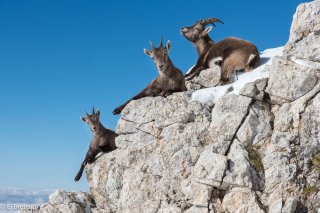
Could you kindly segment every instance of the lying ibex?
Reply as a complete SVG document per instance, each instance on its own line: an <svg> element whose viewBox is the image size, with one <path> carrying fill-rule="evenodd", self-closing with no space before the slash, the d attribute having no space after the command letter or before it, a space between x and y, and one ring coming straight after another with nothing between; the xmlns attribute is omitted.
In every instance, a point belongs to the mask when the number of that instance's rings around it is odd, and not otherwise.
<svg viewBox="0 0 320 213"><path fill-rule="evenodd" d="M81 165L81 167L79 171L74 180L76 181L80 180L81 177L86 164L91 163L95 161L95 158L99 152L109 152L114 150L117 148L115 143L115 139L118 135L113 131L109 129L107 129L99 122L100 111L95 112L93 107L93 111L91 116L86 112L87 117L80 117L82 121L86 122L89 126L91 130L93 133L93 138L90 144L90 146L85 158Z"/></svg>
<svg viewBox="0 0 320 213"><path fill-rule="evenodd" d="M247 41L233 37L224 39L216 43L207 35L212 30L212 26L206 27L208 24L212 24L215 27L214 22L218 22L223 23L222 21L216 18L210 18L208 19L200 20L190 27L185 27L181 28L180 33L187 39L196 47L198 54L198 59L196 65L185 75L186 79L191 79L198 75L201 71L207 68L211 67L215 64L221 65L221 80L222 84L227 83L230 79L231 75L233 71L238 71L242 70L246 72L251 70L255 68L260 65L260 58L259 53L255 45Z"/></svg>
<svg viewBox="0 0 320 213"><path fill-rule="evenodd" d="M151 41L150 42L152 49L151 51L144 49L144 53L152 58L158 70L159 76L155 79L143 90L138 94L125 103L114 110L112 114L119 114L131 100L136 100L144 97L151 96L161 96L166 97L170 95L175 92L187 91L185 84L185 80L184 76L180 70L174 66L168 55L169 51L171 47L171 43L169 40L164 48L161 39L159 48L155 48Z"/></svg>

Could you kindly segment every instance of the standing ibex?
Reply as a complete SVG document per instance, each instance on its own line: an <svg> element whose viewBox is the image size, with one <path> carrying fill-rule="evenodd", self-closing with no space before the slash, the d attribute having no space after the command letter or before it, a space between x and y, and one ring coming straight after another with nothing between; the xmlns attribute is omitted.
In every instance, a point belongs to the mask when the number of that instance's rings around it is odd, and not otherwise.
<svg viewBox="0 0 320 213"><path fill-rule="evenodd" d="M233 37L224 39L216 43L207 35L212 30L212 26L206 27L208 24L212 24L215 27L214 22L218 22L223 23L222 21L216 18L210 18L208 19L200 20L190 27L185 27L181 28L180 33L187 39L196 47L198 54L198 59L196 65L186 75L186 79L191 79L199 74L203 70L207 68L211 67L215 64L219 63L221 66L221 78L222 84L227 83L230 79L232 72L241 70L245 71L249 71L255 68L260 65L260 58L259 53L255 45L247 41Z"/></svg>
<svg viewBox="0 0 320 213"><path fill-rule="evenodd" d="M169 51L171 47L171 43L169 40L164 48L161 39L159 48L155 48L151 41L150 42L152 49L151 51L144 49L144 53L152 58L158 70L159 76L155 79L143 90L138 94L125 103L114 110L112 114L119 114L131 100L136 100L144 97L151 96L161 96L166 97L170 95L175 92L187 91L185 84L185 80L184 76L180 70L174 66L168 55Z"/></svg>
<svg viewBox="0 0 320 213"><path fill-rule="evenodd" d="M86 122L89 126L91 130L93 133L93 138L90 144L90 146L85 158L81 165L81 167L79 171L74 180L76 181L80 180L81 177L86 164L91 163L95 161L95 158L99 152L109 152L114 150L117 148L115 143L115 139L118 135L113 131L109 129L107 129L99 122L100 111L95 112L94 108L93 107L92 115L90 115L86 112L87 117L80 117L82 121Z"/></svg>

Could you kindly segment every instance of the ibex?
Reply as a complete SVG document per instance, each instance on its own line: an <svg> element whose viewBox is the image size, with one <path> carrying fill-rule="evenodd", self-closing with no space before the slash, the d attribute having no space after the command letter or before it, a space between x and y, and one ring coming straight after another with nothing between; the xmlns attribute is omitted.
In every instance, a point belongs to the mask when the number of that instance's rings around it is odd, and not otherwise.
<svg viewBox="0 0 320 213"><path fill-rule="evenodd" d="M174 66L168 55L171 47L171 43L169 40L164 48L161 39L159 48L155 48L151 41L149 42L152 48L151 52L144 48L144 53L152 58L157 68L159 74L158 77L148 84L148 86L135 96L122 105L115 109L113 112L114 115L119 114L131 100L136 100L144 97L151 96L161 96L166 97L170 95L175 92L187 91L185 84L185 80L184 76L180 70Z"/></svg>
<svg viewBox="0 0 320 213"><path fill-rule="evenodd" d="M211 67L215 64L219 64L221 67L221 83L224 84L229 82L231 75L233 71L238 71L242 70L246 72L250 71L260 65L260 58L259 53L256 46L248 41L237 38L232 37L224 39L216 43L209 37L208 33L212 30L212 26L206 27L209 23L215 26L214 23L217 22L223 23L222 21L216 18L211 18L207 19L201 20L189 27L184 27L180 29L180 33L187 39L196 47L198 54L198 59L196 65L185 75L186 79L191 79L198 75L201 71L207 68Z"/></svg>
<svg viewBox="0 0 320 213"><path fill-rule="evenodd" d="M84 169L87 163L93 163L95 160L95 158L99 152L109 152L114 150L117 148L115 143L115 139L118 135L113 131L104 127L99 121L100 111L95 112L94 108L93 108L92 113L90 116L86 111L86 117L80 117L80 119L88 124L90 128L93 133L93 138L90 144L89 150L87 151L86 156L84 160L81 165L81 167L78 173L74 179L76 181L80 180L81 177Z"/></svg>

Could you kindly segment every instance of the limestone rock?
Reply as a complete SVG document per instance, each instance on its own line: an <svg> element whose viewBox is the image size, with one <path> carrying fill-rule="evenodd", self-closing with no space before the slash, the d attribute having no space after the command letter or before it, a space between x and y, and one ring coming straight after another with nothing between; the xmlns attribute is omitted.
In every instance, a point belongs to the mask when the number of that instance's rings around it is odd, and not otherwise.
<svg viewBox="0 0 320 213"><path fill-rule="evenodd" d="M304 95L310 91L311 91L317 82L317 77L312 74L314 70L295 63L279 57L273 59L271 67L269 69L271 70L270 77L266 91L270 96L272 102L276 104L281 104L293 101Z"/></svg>
<svg viewBox="0 0 320 213"><path fill-rule="evenodd" d="M213 87L219 84L220 83L221 73L221 67L219 66L215 66L201 71L199 75L193 78L192 80L186 81L187 90L192 91L205 88Z"/></svg>
<svg viewBox="0 0 320 213"><path fill-rule="evenodd" d="M228 156L228 169L226 170L222 185L223 188L227 188L236 186L237 187L242 187L253 188L251 171L250 169L251 165L250 165L247 151L245 150L243 146L239 141L235 139L232 143L227 158Z"/></svg>
<svg viewBox="0 0 320 213"><path fill-rule="evenodd" d="M191 99L191 92L175 93L168 97L148 97L130 102L122 112L116 131L120 135L116 138L117 150L100 155L95 162L86 166L87 179L90 189L90 195L78 192L57 192L52 195L48 203L35 212L78 212L109 213L113 212L126 213L144 212L231 213L253 213L266 212L275 213L320 212L320 202L319 155L320 151L320 79L319 46L316 42L319 25L319 0L299 5L291 30L290 39L286 47L286 55L275 58L268 69L270 73L269 79L261 79L245 85L241 90L239 95L222 92L220 97L206 105ZM217 70L206 70L187 84L195 89L213 86L218 82ZM301 64L294 57L309 61ZM214 98L208 94L207 99Z"/></svg>
<svg viewBox="0 0 320 213"><path fill-rule="evenodd" d="M254 193L250 189L246 188L232 188L234 189L230 190L224 198L222 203L224 211L227 213L263 213L266 212L262 209L261 209L259 205L256 197Z"/></svg>
<svg viewBox="0 0 320 213"><path fill-rule="evenodd" d="M286 47L286 56L275 58L268 68L270 75L269 79L261 79L245 85L240 91L240 95L226 94L209 106L195 101L191 101L191 92L176 93L166 98L160 97L149 97L130 102L123 111L116 130L119 135L116 140L118 149L110 153L104 154L92 164L86 167L87 179L96 205L92 212L180 212L195 213L210 212L215 213L232 212L284 212L291 213L313 211L319 209L320 193L316 190L320 187L319 170L313 165L315 153L320 152L319 126L320 122L320 71L316 66L297 62L292 56L317 63L318 48L313 41L318 26L318 20L300 14L318 14L309 11L316 11L318 0L301 6L295 17L296 23L291 29L290 40ZM211 70L207 70L188 83L191 90L213 86L219 81L210 77ZM313 47L304 53L300 53L307 41ZM307 19L306 23L314 23L307 26L302 19ZM247 146L254 146L254 152ZM208 82L208 78L216 82ZM261 164L258 172L258 164Z"/></svg>
<svg viewBox="0 0 320 213"><path fill-rule="evenodd" d="M262 78L264 79L259 79L251 83L246 84L240 91L240 95L241 95L253 98L253 99L262 101L264 97L264 91L267 85L268 79L266 78Z"/></svg>
<svg viewBox="0 0 320 213"><path fill-rule="evenodd" d="M293 156L290 156L291 151L290 146L290 142L288 139L288 133L286 133L275 131L272 136L271 143L267 146L265 151L265 155L262 159L265 171L265 175L266 185L265 192L270 192L276 187L280 184L286 185L287 184L294 179L297 171L296 165L294 163L290 164L290 158Z"/></svg>
<svg viewBox="0 0 320 213"><path fill-rule="evenodd" d="M319 44L320 38L320 0L310 1L312 2L304 3L299 5L293 18L293 21L291 27L289 40L285 48L284 52L289 55L297 58L301 58L320 63L320 48Z"/></svg>
<svg viewBox="0 0 320 213"><path fill-rule="evenodd" d="M244 144L257 144L262 141L266 139L271 135L272 131L272 125L273 117L270 111L270 105L264 102L255 102L251 107L249 113L249 114L244 122L241 126L237 134L237 138Z"/></svg>
<svg viewBox="0 0 320 213"><path fill-rule="evenodd" d="M296 210L298 206L299 200L297 198L291 197L287 199L284 206L281 211L284 213L294 213Z"/></svg>
<svg viewBox="0 0 320 213"><path fill-rule="evenodd" d="M186 197L186 200L188 200L188 204L189 203L195 206L203 208L208 206L208 202L210 201L212 192L213 191L213 187L210 186L202 183L197 182L193 180L184 180L181 185L181 189L183 193Z"/></svg>
<svg viewBox="0 0 320 213"><path fill-rule="evenodd" d="M31 210L26 209L20 212L28 212L37 213L35 212L44 213L58 213L62 212L67 213L86 213L91 211L91 208L95 207L94 206L94 202L92 198L89 194L82 192L77 191L77 192L55 191L54 193L49 196L49 202L38 209L36 210Z"/></svg>
<svg viewBox="0 0 320 213"><path fill-rule="evenodd" d="M234 137L241 123L249 111L249 107L251 102L251 98L231 94L223 96L219 99L212 111L212 121L208 130L208 141L212 141L214 148L214 152L222 154L226 154L226 153L229 148L230 144Z"/></svg>
<svg viewBox="0 0 320 213"><path fill-rule="evenodd" d="M301 115L301 119L299 129L299 133L301 146L305 148L303 151L303 156L310 159L312 155L316 153L320 148L320 93L318 93L308 104L304 111L305 112Z"/></svg>
<svg viewBox="0 0 320 213"><path fill-rule="evenodd" d="M210 198L210 188L202 184L203 190L200 186L194 187L197 183L192 178L193 169L205 147L207 142L203 136L209 126L211 117L210 111L207 107L195 102L189 102L189 93L176 93L166 98L159 97L151 98L144 98L130 103L124 110L116 131L120 134L116 141L119 148L113 152L101 156L95 164L87 166L87 174L90 190L95 198L97 207L103 209L107 206L113 211L123 212L148 211L152 212L167 209L187 208L189 202L204 206ZM183 180L188 180L186 186L182 185ZM199 196L188 196L187 190L190 194ZM172 202L176 203L173 207Z"/></svg>
<svg viewBox="0 0 320 213"><path fill-rule="evenodd" d="M213 152L212 146L206 147L204 151L201 154L193 170L193 175L196 181L199 182L216 187L218 187L221 185L223 177L224 177L225 171L227 168L227 158L225 155L219 154Z"/></svg>
<svg viewBox="0 0 320 213"><path fill-rule="evenodd" d="M294 134L294 137L299 135L298 134L300 119L300 115L304 112L306 107L310 100L311 100L319 93L320 89L320 81L312 90L305 95L298 99L290 103L286 103L279 107L275 106L273 112L275 117L274 122L274 129L280 131L284 132L289 131Z"/></svg>

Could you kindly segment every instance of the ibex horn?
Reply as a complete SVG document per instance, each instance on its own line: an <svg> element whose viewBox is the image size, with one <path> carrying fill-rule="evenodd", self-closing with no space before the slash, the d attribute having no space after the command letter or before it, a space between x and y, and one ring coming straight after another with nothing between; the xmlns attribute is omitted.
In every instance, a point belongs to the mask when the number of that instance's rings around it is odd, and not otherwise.
<svg viewBox="0 0 320 213"><path fill-rule="evenodd" d="M211 24L215 26L214 22L219 22L223 24L224 24L224 22L217 18L207 18L209 19L204 19L199 22L203 25L206 25Z"/></svg>
<svg viewBox="0 0 320 213"><path fill-rule="evenodd" d="M151 43L151 39L150 41L149 39L150 45L152 48L152 49L156 49L155 48L152 42Z"/></svg>
<svg viewBox="0 0 320 213"><path fill-rule="evenodd" d="M95 111L93 106L92 113L93 114L95 114Z"/></svg>
<svg viewBox="0 0 320 213"><path fill-rule="evenodd" d="M160 45L158 46L163 47L163 38L161 38L160 43Z"/></svg>
<svg viewBox="0 0 320 213"><path fill-rule="evenodd" d="M85 111L86 116L89 116L89 114Z"/></svg>

